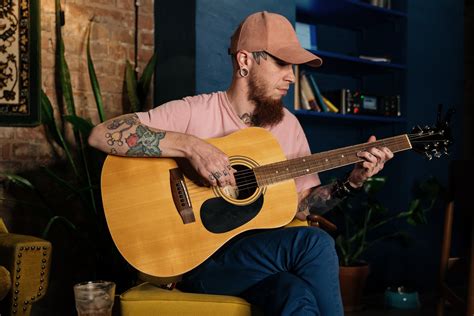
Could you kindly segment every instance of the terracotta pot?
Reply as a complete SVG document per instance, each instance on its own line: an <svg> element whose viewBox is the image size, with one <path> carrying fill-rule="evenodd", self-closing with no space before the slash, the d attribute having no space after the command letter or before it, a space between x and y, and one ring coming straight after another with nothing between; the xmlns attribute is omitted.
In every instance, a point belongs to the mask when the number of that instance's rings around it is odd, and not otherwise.
<svg viewBox="0 0 474 316"><path fill-rule="evenodd" d="M369 264L357 266L340 266L339 274L342 299L344 307L344 311L347 312L356 311L362 309L362 305L361 300L364 289L369 271Z"/></svg>

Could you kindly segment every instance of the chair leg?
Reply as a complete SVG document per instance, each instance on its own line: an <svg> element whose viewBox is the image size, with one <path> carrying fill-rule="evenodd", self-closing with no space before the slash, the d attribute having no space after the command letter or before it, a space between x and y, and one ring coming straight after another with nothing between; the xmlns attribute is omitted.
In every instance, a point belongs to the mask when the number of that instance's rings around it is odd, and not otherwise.
<svg viewBox="0 0 474 316"><path fill-rule="evenodd" d="M444 298L440 297L438 300L436 310L436 316L444 316L444 308L445 302Z"/></svg>
<svg viewBox="0 0 474 316"><path fill-rule="evenodd" d="M438 298L436 316L444 316L444 307L445 303L444 292L444 284L448 267L448 262L450 254L451 243L452 235L453 211L454 211L454 202L450 201L447 206L445 211L445 215L443 233L443 237L441 247L441 252L439 276L438 293L439 297Z"/></svg>
<svg viewBox="0 0 474 316"><path fill-rule="evenodd" d="M471 228L470 251L469 270L468 289L467 298L467 302L466 315L470 316L474 316L474 216L470 216L472 217L471 222Z"/></svg>

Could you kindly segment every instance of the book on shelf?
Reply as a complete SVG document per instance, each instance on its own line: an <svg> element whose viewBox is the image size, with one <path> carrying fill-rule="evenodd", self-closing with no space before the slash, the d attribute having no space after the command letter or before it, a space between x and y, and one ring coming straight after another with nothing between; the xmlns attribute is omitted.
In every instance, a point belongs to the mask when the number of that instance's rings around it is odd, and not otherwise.
<svg viewBox="0 0 474 316"><path fill-rule="evenodd" d="M306 98L308 102L311 109L316 111L321 112L321 109L317 103L316 98L312 90L308 77L303 70L302 72L301 70L300 77L300 89L302 93Z"/></svg>
<svg viewBox="0 0 474 316"><path fill-rule="evenodd" d="M295 28L296 34L300 43L303 48L312 50L316 50L317 48L317 42L316 25L308 24L300 22L296 22L295 24Z"/></svg>
<svg viewBox="0 0 474 316"><path fill-rule="evenodd" d="M295 65L294 70L295 80L294 87L295 91L294 102L294 110L300 110L301 108L301 101L300 90L299 71L299 66L297 65Z"/></svg>
<svg viewBox="0 0 474 316"><path fill-rule="evenodd" d="M310 105L309 104L308 99L304 93L303 90L300 90L300 108L304 109L305 110L312 110Z"/></svg>
<svg viewBox="0 0 474 316"><path fill-rule="evenodd" d="M308 74L310 85L315 96L317 103L321 109L322 112L328 112L328 109L322 97L322 95L319 89L314 76L313 74Z"/></svg>
<svg viewBox="0 0 474 316"><path fill-rule="evenodd" d="M323 95L322 97L330 113L331 112L338 113L339 111L339 109L329 100Z"/></svg>

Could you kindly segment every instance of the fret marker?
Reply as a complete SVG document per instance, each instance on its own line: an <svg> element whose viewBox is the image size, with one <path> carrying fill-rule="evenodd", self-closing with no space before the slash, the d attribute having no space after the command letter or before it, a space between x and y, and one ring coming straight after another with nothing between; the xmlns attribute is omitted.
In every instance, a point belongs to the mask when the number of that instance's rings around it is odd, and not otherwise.
<svg viewBox="0 0 474 316"><path fill-rule="evenodd" d="M325 161L326 162L330 161L326 158Z"/></svg>
<svg viewBox="0 0 474 316"><path fill-rule="evenodd" d="M341 158L344 158L344 155L342 153Z"/></svg>
<svg viewBox="0 0 474 316"><path fill-rule="evenodd" d="M278 171L275 171L276 174L278 174Z"/></svg>
<svg viewBox="0 0 474 316"><path fill-rule="evenodd" d="M309 172L309 169L306 169L306 172Z"/></svg>
<svg viewBox="0 0 474 316"><path fill-rule="evenodd" d="M289 171L289 168L286 168L286 171Z"/></svg>
<svg viewBox="0 0 474 316"><path fill-rule="evenodd" d="M301 161L305 162L307 160L304 159Z"/></svg>

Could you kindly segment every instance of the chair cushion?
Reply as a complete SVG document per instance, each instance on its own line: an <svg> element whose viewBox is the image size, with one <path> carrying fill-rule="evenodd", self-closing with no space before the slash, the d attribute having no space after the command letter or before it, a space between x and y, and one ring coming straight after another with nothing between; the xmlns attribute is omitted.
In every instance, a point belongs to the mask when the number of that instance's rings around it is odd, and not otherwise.
<svg viewBox="0 0 474 316"><path fill-rule="evenodd" d="M261 314L258 310L242 298L232 296L204 294L186 293L180 291L176 289L170 290L163 289L149 283L145 282L124 292L120 297L121 310L122 316L159 315L220 315L257 315Z"/></svg>

